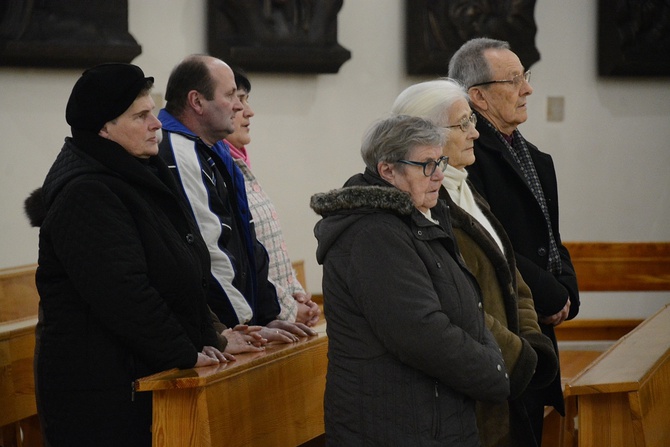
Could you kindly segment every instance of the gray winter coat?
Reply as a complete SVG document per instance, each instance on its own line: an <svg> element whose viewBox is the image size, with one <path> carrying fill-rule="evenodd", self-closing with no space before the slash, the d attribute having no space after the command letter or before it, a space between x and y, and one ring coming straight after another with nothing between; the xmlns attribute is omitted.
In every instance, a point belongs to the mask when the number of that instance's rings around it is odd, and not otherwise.
<svg viewBox="0 0 670 447"><path fill-rule="evenodd" d="M312 196L311 207L324 218L314 228L318 240L317 259L324 269L323 290L329 342L329 361L325 399L326 440L329 445L432 446L479 446L475 412L475 400L503 402L509 394L509 382L501 353L485 323L478 286L463 262L453 235L446 206L441 201L430 211L440 225L430 222L414 206L409 195L389 185L374 174L368 171L350 179L346 188Z"/></svg>

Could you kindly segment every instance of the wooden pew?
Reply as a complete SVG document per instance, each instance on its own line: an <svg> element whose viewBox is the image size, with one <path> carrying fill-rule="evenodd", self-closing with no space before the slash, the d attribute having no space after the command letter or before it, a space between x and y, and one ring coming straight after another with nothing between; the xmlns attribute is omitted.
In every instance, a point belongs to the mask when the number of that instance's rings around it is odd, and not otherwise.
<svg viewBox="0 0 670 447"><path fill-rule="evenodd" d="M670 291L670 242L621 243L603 242L564 242L569 251L576 271L580 292L635 291ZM605 320L577 319L560 324L555 330L558 341L575 340L617 340L637 326L643 320L637 319Z"/></svg>
<svg viewBox="0 0 670 447"><path fill-rule="evenodd" d="M0 323L0 427L3 427L0 437L3 441L3 446L7 447L11 445L41 445L41 443L23 442L22 438L26 441L39 439L39 425L36 416L35 390L33 376L33 359L35 343L35 325L38 318L26 318L21 320Z"/></svg>
<svg viewBox="0 0 670 447"><path fill-rule="evenodd" d="M10 321L37 316L38 310L39 296L35 284L35 279L36 265L28 265L12 268L0 269L0 322Z"/></svg>
<svg viewBox="0 0 670 447"><path fill-rule="evenodd" d="M323 396L327 363L327 340L324 322L314 328L319 334L292 344L270 344L264 352L236 355L237 361L222 365L184 370L171 370L138 380L135 387L138 392L153 391L153 447L268 446L297 446L324 434L323 409Z"/></svg>
<svg viewBox="0 0 670 447"><path fill-rule="evenodd" d="M670 242L621 243L605 242L568 242L564 244L570 253L577 275L580 291L649 291L670 290Z"/></svg>
<svg viewBox="0 0 670 447"><path fill-rule="evenodd" d="M39 297L35 284L36 264L10 268L0 270L0 445L4 447L39 447L43 445L36 411L33 368L35 337ZM308 399L303 394L307 389L300 389L298 384L288 381L274 384L281 389L282 396L286 401L292 400ZM321 425L320 432L323 433L322 411L321 407L323 391L317 387L315 395L309 395L310 407L316 402L319 406ZM305 285L304 261L298 261L293 264L299 279ZM321 329L323 333L316 349L311 345L315 342L310 340L310 348L305 351L310 353L324 349L322 345L325 341L325 329ZM267 350L263 357L273 358L274 352L285 351L277 346ZM284 361L291 357L305 358L304 351L299 354L286 352ZM306 365L307 368L321 367L322 358L318 356L314 364ZM246 364L250 361L242 356L235 366ZM237 374L241 373L245 368L237 368ZM304 429L299 434L304 437ZM310 415L310 421L316 416ZM305 425L305 420L298 424ZM293 388L285 388L290 384Z"/></svg>
<svg viewBox="0 0 670 447"><path fill-rule="evenodd" d="M619 341L566 385L565 394L568 399L575 399L578 421L578 438L580 447L598 447L602 446L617 447L666 447L670 445L670 303Z"/></svg>
<svg viewBox="0 0 670 447"><path fill-rule="evenodd" d="M37 417L33 372L33 362L35 342L35 328L39 297L35 285L35 265L18 267L0 270L0 445L7 447L13 446L34 447L42 446L39 424Z"/></svg>
<svg viewBox="0 0 670 447"><path fill-rule="evenodd" d="M670 291L670 242L638 243L586 242L566 242L565 245L570 252L581 292L634 291ZM579 318L565 322L555 329L558 342L585 341L608 341L613 343L625 336L638 326L644 320L640 319L583 319ZM573 446L577 444L575 420L577 412L576 399L566 396L566 418L561 418L556 412L546 411L543 446ZM572 350L561 349L560 356L562 379L564 385L568 383L579 373L601 356L602 351Z"/></svg>

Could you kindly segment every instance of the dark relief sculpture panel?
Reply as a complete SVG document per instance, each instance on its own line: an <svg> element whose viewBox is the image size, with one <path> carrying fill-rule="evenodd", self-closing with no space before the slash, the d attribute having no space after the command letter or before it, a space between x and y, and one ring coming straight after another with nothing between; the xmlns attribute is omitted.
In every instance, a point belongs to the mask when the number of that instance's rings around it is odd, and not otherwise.
<svg viewBox="0 0 670 447"><path fill-rule="evenodd" d="M85 68L104 62L130 62L141 53L141 47L128 32L128 0L7 0L0 2L0 66L56 67L61 68Z"/></svg>
<svg viewBox="0 0 670 447"><path fill-rule="evenodd" d="M512 49L519 57L525 68L529 68L541 58L535 43L537 28L534 18L535 0L406 0L406 70L408 74L446 76L448 71L448 64L455 51L466 41L476 37L488 37L508 41Z"/></svg>
<svg viewBox="0 0 670 447"><path fill-rule="evenodd" d="M341 8L344 0L208 0L207 24L208 50L210 54L247 71L286 73L336 73L344 62L351 58L351 52L337 43L337 15Z"/></svg>
<svg viewBox="0 0 670 447"><path fill-rule="evenodd" d="M670 76L670 2L666 0L600 0L598 7L598 73L602 76Z"/></svg>

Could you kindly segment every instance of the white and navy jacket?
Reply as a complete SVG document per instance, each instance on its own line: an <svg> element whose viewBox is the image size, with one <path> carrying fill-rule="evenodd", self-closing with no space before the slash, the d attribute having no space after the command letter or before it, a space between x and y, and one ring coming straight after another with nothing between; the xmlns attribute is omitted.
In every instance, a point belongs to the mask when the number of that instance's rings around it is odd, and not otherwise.
<svg viewBox="0 0 670 447"><path fill-rule="evenodd" d="M247 202L243 176L233 161L228 149L221 140L211 147L164 109L157 115L163 125L163 137L159 147L159 154L169 166L182 190L208 247L211 259L211 279L209 305L223 323L229 327L239 324L257 324L264 325L275 319L280 311L275 288L268 279L268 258L266 250L256 239L252 217Z"/></svg>

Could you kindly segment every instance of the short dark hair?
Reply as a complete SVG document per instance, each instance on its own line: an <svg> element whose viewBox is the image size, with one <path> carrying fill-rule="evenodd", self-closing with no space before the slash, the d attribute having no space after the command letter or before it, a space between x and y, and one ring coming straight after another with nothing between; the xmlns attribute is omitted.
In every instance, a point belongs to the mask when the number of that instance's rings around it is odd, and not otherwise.
<svg viewBox="0 0 670 447"><path fill-rule="evenodd" d="M188 92L194 90L199 92L208 100L214 99L215 84L206 61L207 56L203 55L191 55L174 67L168 80L165 96L166 102L165 109L174 116L178 116L185 110L187 101Z"/></svg>
<svg viewBox="0 0 670 447"><path fill-rule="evenodd" d="M245 72L241 68L237 67L232 67L234 75L236 85L238 90L243 90L247 93L250 93L251 88L251 84Z"/></svg>

